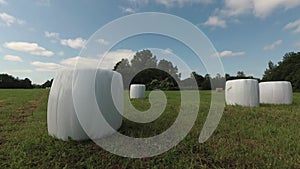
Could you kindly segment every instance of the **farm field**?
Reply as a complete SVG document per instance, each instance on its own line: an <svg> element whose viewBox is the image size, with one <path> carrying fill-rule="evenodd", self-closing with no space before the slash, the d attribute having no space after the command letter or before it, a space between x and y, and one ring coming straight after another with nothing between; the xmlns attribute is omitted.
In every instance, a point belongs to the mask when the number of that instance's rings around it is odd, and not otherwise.
<svg viewBox="0 0 300 169"><path fill-rule="evenodd" d="M167 152L155 157L140 159L135 159L120 157L105 151L91 141L77 142L71 140L67 142L60 141L48 135L47 130L47 101L49 90L35 89L37 90L0 90L0 168L98 168L218 168L300 168L300 93L294 93L294 101L293 105L262 105L257 108L251 108L236 106L227 106L217 129L207 142L202 144L198 143L198 138L206 117L210 104L210 91L200 91L201 98L200 108L197 120L194 126L186 138L175 147ZM152 136L160 133L168 128L175 120L177 116L180 104L180 93L176 91L167 91L168 104L164 113L156 120L148 124L139 124L124 120L119 132L130 136L140 137ZM132 100L132 103L140 110L145 110L150 107L147 99Z"/></svg>

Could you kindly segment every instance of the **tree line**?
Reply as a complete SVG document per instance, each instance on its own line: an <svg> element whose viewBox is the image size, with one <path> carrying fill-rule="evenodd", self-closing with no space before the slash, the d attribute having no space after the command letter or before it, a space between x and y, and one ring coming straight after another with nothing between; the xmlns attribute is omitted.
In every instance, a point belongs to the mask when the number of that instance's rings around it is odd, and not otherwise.
<svg viewBox="0 0 300 169"><path fill-rule="evenodd" d="M291 52L284 55L283 60L275 64L271 60L268 64L268 67L265 71L262 79L256 78L252 76L248 76L242 71L238 71L236 75L232 76L227 73L224 77L218 74L214 77L208 74L203 76L193 71L188 78L181 80L181 73L178 72L178 68L169 61L163 59L159 61L157 59L150 50L144 50L136 53L132 60L123 59L114 66L113 70L122 74L124 87L128 89L131 84L138 83L145 84L148 90L158 89L165 90L178 90L180 85L189 88L192 86L194 79L197 83L197 88L201 90L212 90L211 83L215 84L214 88L220 87L221 88L225 88L225 80L244 79L256 79L259 81L291 81L294 91L300 91L300 53ZM41 85L33 84L29 78L19 79L7 74L0 74L0 88L13 88L11 89L20 88L28 89L37 88L47 88L52 86L53 79L47 81Z"/></svg>
<svg viewBox="0 0 300 169"><path fill-rule="evenodd" d="M10 75L6 74L0 74L0 88L10 88L15 89L17 88L32 89L33 87L31 80L27 78L23 79L16 78Z"/></svg>
<svg viewBox="0 0 300 169"><path fill-rule="evenodd" d="M46 88L51 87L53 80L53 79L47 81L43 84L41 85L36 84L32 84L32 82L29 78L21 79L17 78L19 77L13 77L12 75L4 74L0 74L0 88L5 89L25 89L42 88Z"/></svg>
<svg viewBox="0 0 300 169"><path fill-rule="evenodd" d="M203 76L193 71L189 77L181 81L181 73L178 72L178 68L172 64L173 63L164 59L158 61L157 59L150 50L143 50L138 52L134 55L132 60L124 59L120 61L115 65L113 70L119 72L123 77L123 83L125 88L128 89L131 84L135 84L139 83L141 84L145 84L148 90L158 89L165 90L179 90L179 85L185 88L195 88L202 90L212 90L211 82L213 82L215 88L225 88L225 83L226 79L230 80L235 79L255 78L251 76L247 76L241 71L237 72L237 76L232 76L226 73L226 77L219 75L218 73L215 77L211 77L211 75L207 74ZM197 86L192 85L195 80ZM135 72L140 72L136 74Z"/></svg>
<svg viewBox="0 0 300 169"><path fill-rule="evenodd" d="M281 61L276 64L270 61L268 64L268 67L265 71L263 76L262 81L290 81L292 84L294 92L295 91L300 91L300 52L296 53L295 52L291 52L286 54L285 54L282 61Z"/></svg>

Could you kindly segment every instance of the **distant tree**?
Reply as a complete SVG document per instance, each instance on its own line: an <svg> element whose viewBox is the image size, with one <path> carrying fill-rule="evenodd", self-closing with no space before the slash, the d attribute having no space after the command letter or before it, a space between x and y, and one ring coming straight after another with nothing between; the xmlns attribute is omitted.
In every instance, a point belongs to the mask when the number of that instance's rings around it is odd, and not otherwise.
<svg viewBox="0 0 300 169"><path fill-rule="evenodd" d="M24 87L22 88L27 88L28 89L33 88L33 86L31 80L27 78L23 79L25 80L20 80L21 85L20 86Z"/></svg>
<svg viewBox="0 0 300 169"><path fill-rule="evenodd" d="M128 70L130 67L130 65L128 59L123 59L120 61L115 65L113 70L115 71L119 70L120 71Z"/></svg>
<svg viewBox="0 0 300 169"><path fill-rule="evenodd" d="M156 79L155 79L153 80L152 80L148 86L148 89L151 90L159 89L160 83L161 82Z"/></svg>
<svg viewBox="0 0 300 169"><path fill-rule="evenodd" d="M170 75L171 75L176 78L179 79L180 79L180 74L178 74L178 70L177 66L173 66L172 62L168 61L164 59L163 59L161 60L160 60L157 66L158 69L161 70L162 70ZM168 75L165 75L165 77L168 77Z"/></svg>
<svg viewBox="0 0 300 169"><path fill-rule="evenodd" d="M204 76L204 80L202 84L203 85L201 85L203 90L211 90L211 78L209 74L207 74Z"/></svg>
<svg viewBox="0 0 300 169"><path fill-rule="evenodd" d="M0 88L11 88L13 89L18 88L29 89L33 88L33 85L30 83L32 83L30 79L26 78L24 79L19 79L17 76L16 78L10 75L6 74L0 74Z"/></svg>
<svg viewBox="0 0 300 169"><path fill-rule="evenodd" d="M194 77L197 83L199 88L201 88L202 84L205 80L205 78L204 77L200 75L195 72L192 72L191 76Z"/></svg>
<svg viewBox="0 0 300 169"><path fill-rule="evenodd" d="M243 78L246 77L245 73L242 71L238 71L237 73L237 77Z"/></svg>
<svg viewBox="0 0 300 169"><path fill-rule="evenodd" d="M160 82L160 84L159 89L164 90L171 90L175 89L176 85L171 79L171 77L169 77Z"/></svg>
<svg viewBox="0 0 300 169"><path fill-rule="evenodd" d="M229 74L225 74L226 81L230 80L243 79L255 79L259 81L261 80L258 78L256 78L252 76L248 76L242 71L238 71L236 76L232 76Z"/></svg>
<svg viewBox="0 0 300 169"><path fill-rule="evenodd" d="M115 65L113 70L118 72L122 75L123 79L123 83L125 88L129 88L130 82L131 79L133 75L132 75L133 73L131 68L131 64L130 66L128 59L123 59L120 61Z"/></svg>
<svg viewBox="0 0 300 169"><path fill-rule="evenodd" d="M156 68L157 66L157 59L155 55L154 57L150 50L143 50L136 53L131 61L131 66L134 72L139 72L145 68Z"/></svg>
<svg viewBox="0 0 300 169"><path fill-rule="evenodd" d="M202 76L198 74L194 71L189 75L191 76L181 81L181 85L185 88L190 89L200 89L204 88L202 86L205 81L205 78ZM196 81L196 85L195 83Z"/></svg>
<svg viewBox="0 0 300 169"><path fill-rule="evenodd" d="M178 83L177 85L176 80L180 80L180 75L178 72L178 68L169 61L165 60L160 60L157 65L157 60L150 50L143 50L136 53L133 58L130 62L126 59L122 59L121 61L116 64L113 70L117 71L123 75L124 88L129 88L129 85L135 83L140 83L145 84L147 89L161 87L171 89L178 88ZM160 83L164 84L157 84L157 80Z"/></svg>
<svg viewBox="0 0 300 169"><path fill-rule="evenodd" d="M223 88L223 89L225 88L226 80L226 74L225 77L223 76L219 73L217 73L217 75L215 77L211 79L212 86L211 86L213 89L214 90L217 88Z"/></svg>
<svg viewBox="0 0 300 169"><path fill-rule="evenodd" d="M300 91L300 52L296 53L295 52L291 52L285 54L282 61L278 62L278 64L274 64L271 60L268 64L268 67L264 73L262 81L279 81L283 80L285 81L289 81L292 83L294 91Z"/></svg>
<svg viewBox="0 0 300 169"><path fill-rule="evenodd" d="M230 74L226 73L225 76L226 80L230 80L231 78Z"/></svg>
<svg viewBox="0 0 300 169"><path fill-rule="evenodd" d="M48 80L40 86L42 87L40 88L51 88L53 81L53 79L49 80Z"/></svg>

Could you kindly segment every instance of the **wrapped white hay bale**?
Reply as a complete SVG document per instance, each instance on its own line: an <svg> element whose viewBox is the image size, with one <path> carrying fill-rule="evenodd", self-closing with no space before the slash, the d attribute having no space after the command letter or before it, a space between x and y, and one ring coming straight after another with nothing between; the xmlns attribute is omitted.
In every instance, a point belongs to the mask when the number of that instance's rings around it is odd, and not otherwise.
<svg viewBox="0 0 300 169"><path fill-rule="evenodd" d="M131 84L130 87L130 98L136 99L134 98L145 98L145 89L146 89L145 85L141 84Z"/></svg>
<svg viewBox="0 0 300 169"><path fill-rule="evenodd" d="M286 81L275 81L273 82L263 82L259 84L260 96L260 103L269 104L292 104L292 97L293 95L292 90L292 86L290 82Z"/></svg>
<svg viewBox="0 0 300 169"><path fill-rule="evenodd" d="M223 92L223 88L216 88L216 92Z"/></svg>
<svg viewBox="0 0 300 169"><path fill-rule="evenodd" d="M73 69L62 69L57 72L52 85L49 96L48 105L47 116L48 130L49 134L57 138L64 140L68 140L69 137L75 140L85 140L89 138L85 131L79 122L78 117L75 111L73 99L72 94L72 89ZM91 122L89 127L92 128L98 124L96 123L105 123L102 121L106 121L110 124L113 124L112 127L117 129L121 126L122 120L122 113L117 110L123 110L123 89L122 78L119 73L107 70L102 70L98 69L95 84L90 84L95 86L95 96L90 96L91 98L96 96L97 102L101 111L104 115L105 119L94 119L90 117L90 115L97 112L91 112L90 107L85 106L84 102L81 103L86 112L85 118L90 120ZM99 128L94 130L88 131L89 133L92 132L99 138L107 135L112 134L111 127L102 127L100 132ZM113 100L120 103L112 104L111 94L110 91L112 85L119 94L121 96ZM119 79L117 84L111 85L112 77ZM92 70L76 70L89 74ZM81 88L86 88L90 86L78 86ZM121 106L117 108L111 105L117 105Z"/></svg>
<svg viewBox="0 0 300 169"><path fill-rule="evenodd" d="M259 105L259 90L258 81L253 79L241 79L239 80L231 80L226 82L225 96L226 102L229 105L237 105L253 107L258 107Z"/></svg>
<svg viewBox="0 0 300 169"><path fill-rule="evenodd" d="M72 95L72 83L73 71L65 69L57 72L52 85L49 96L48 101L47 117L48 131L49 134L63 140L67 140L69 136L70 137L75 140L79 140L88 139L88 137L83 130L78 120L74 109Z"/></svg>

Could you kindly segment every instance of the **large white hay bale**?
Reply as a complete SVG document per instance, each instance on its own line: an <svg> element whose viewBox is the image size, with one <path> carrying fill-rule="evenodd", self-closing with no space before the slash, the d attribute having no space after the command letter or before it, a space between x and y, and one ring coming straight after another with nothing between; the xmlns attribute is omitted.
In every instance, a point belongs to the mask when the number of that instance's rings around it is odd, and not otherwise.
<svg viewBox="0 0 300 169"><path fill-rule="evenodd" d="M229 105L237 105L253 107L258 107L259 105L259 92L258 81L253 79L240 79L238 80L231 80L226 82L225 96L226 102Z"/></svg>
<svg viewBox="0 0 300 169"><path fill-rule="evenodd" d="M116 129L120 127L122 122L123 100L123 87L122 78L119 73L107 70L97 70L95 84L90 84L95 86L95 96L90 96L91 98L96 96L96 99L102 114L105 119L96 119L92 118L92 114L98 112L91 112L90 107L85 106L84 100L81 102L79 106L83 107L86 113L83 117L91 122L89 125L89 131L84 131L82 126L75 111L72 93L72 82L74 71L71 69L62 69L57 72L52 85L49 96L48 105L47 116L48 130L49 134L63 140L68 140L68 136L75 140L85 140L89 138L86 132L91 133L98 138L101 138L114 132L110 126L101 126L100 131L97 125L99 123L104 124L102 123L108 122L112 127ZM114 91L118 91L118 96L113 99L117 103L113 105L110 90L113 85ZM78 70L76 71L87 73L87 77L95 70ZM87 88L90 86L80 86L80 84L75 84L80 88ZM114 76L114 84L112 85L112 79ZM75 73L75 78L78 78Z"/></svg>
<svg viewBox="0 0 300 169"><path fill-rule="evenodd" d="M130 98L145 98L145 89L146 89L145 85L141 84L131 84L130 87Z"/></svg>
<svg viewBox="0 0 300 169"><path fill-rule="evenodd" d="M293 95L292 90L292 86L290 82L286 81L276 81L272 82L263 82L259 84L260 96L260 103L269 104L292 104L293 98L292 100Z"/></svg>

